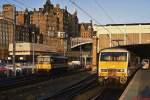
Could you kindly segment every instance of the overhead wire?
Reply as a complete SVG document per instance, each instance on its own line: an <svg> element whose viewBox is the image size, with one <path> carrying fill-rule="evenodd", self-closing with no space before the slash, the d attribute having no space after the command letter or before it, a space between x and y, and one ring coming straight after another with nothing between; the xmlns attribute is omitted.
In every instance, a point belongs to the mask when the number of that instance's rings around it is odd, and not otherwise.
<svg viewBox="0 0 150 100"><path fill-rule="evenodd" d="M73 1L71 0L68 1L70 2L84 13L93 20L97 23L105 30L109 33L107 34L106 34L110 41L109 40L110 45L109 43L110 47L112 47L111 36L112 32L110 31L103 25L97 20L93 17L86 11Z"/></svg>
<svg viewBox="0 0 150 100"><path fill-rule="evenodd" d="M116 23L113 19L108 13L102 5L96 0L94 0L95 4L101 9L102 9L102 10L106 16L110 19L112 23L116 24ZM125 34L126 36L126 33L121 30L118 26L116 26L116 30L117 28L120 32Z"/></svg>
<svg viewBox="0 0 150 100"><path fill-rule="evenodd" d="M73 1L71 0L68 1L70 2L84 13L93 20L101 26L109 33L112 33L106 28L104 27L106 26L104 26L97 20L93 17L86 11ZM108 36L110 37L109 34Z"/></svg>
<svg viewBox="0 0 150 100"><path fill-rule="evenodd" d="M115 25L116 23L113 19L104 8L97 0L94 0L95 4L101 9L102 9L102 10L104 13L111 21L111 23L112 21ZM122 31L119 27L116 27L121 33Z"/></svg>
<svg viewBox="0 0 150 100"><path fill-rule="evenodd" d="M24 6L24 7L31 8L29 9L33 10L35 9L31 7L20 1L14 0L13 1Z"/></svg>
<svg viewBox="0 0 150 100"><path fill-rule="evenodd" d="M22 10L24 10L24 8L19 5L14 5L17 7L21 9ZM13 3L7 0L4 0L4 2L13 4Z"/></svg>

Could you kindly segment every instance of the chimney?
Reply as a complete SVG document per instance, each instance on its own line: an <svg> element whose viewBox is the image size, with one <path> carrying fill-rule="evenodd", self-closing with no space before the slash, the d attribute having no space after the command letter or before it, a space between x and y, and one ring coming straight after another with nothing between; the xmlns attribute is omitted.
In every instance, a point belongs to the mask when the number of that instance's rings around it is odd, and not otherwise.
<svg viewBox="0 0 150 100"><path fill-rule="evenodd" d="M67 6L65 6L65 10L67 10Z"/></svg>

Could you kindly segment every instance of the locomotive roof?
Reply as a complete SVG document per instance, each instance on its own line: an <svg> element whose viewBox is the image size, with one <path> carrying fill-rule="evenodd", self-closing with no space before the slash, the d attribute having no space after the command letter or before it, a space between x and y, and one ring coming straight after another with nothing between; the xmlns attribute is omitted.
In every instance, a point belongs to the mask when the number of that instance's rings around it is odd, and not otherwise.
<svg viewBox="0 0 150 100"><path fill-rule="evenodd" d="M107 49L103 49L99 52L128 52L128 50L121 48L105 48Z"/></svg>
<svg viewBox="0 0 150 100"><path fill-rule="evenodd" d="M37 57L44 57L57 58L66 58L67 59L69 57L63 56L59 56L47 55L41 55Z"/></svg>

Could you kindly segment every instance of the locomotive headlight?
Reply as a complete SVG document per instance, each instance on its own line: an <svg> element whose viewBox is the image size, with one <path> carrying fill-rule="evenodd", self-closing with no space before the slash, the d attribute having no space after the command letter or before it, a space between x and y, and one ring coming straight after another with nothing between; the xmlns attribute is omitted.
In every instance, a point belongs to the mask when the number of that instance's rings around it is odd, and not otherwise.
<svg viewBox="0 0 150 100"><path fill-rule="evenodd" d="M119 69L119 72L124 72L124 69Z"/></svg>

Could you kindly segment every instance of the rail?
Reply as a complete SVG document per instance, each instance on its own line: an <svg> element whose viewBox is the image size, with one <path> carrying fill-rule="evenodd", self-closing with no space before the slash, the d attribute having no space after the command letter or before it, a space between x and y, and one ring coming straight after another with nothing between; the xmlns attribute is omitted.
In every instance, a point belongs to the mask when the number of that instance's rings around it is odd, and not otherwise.
<svg viewBox="0 0 150 100"><path fill-rule="evenodd" d="M75 84L60 91L54 95L50 97L42 98L43 99L51 100L56 99L54 100L59 100L63 98L63 100L69 100L78 95L82 92L88 90L86 89L91 88L89 87L93 85L91 84L95 84L97 79L96 78L96 74L94 74L90 76L83 80L78 83Z"/></svg>

